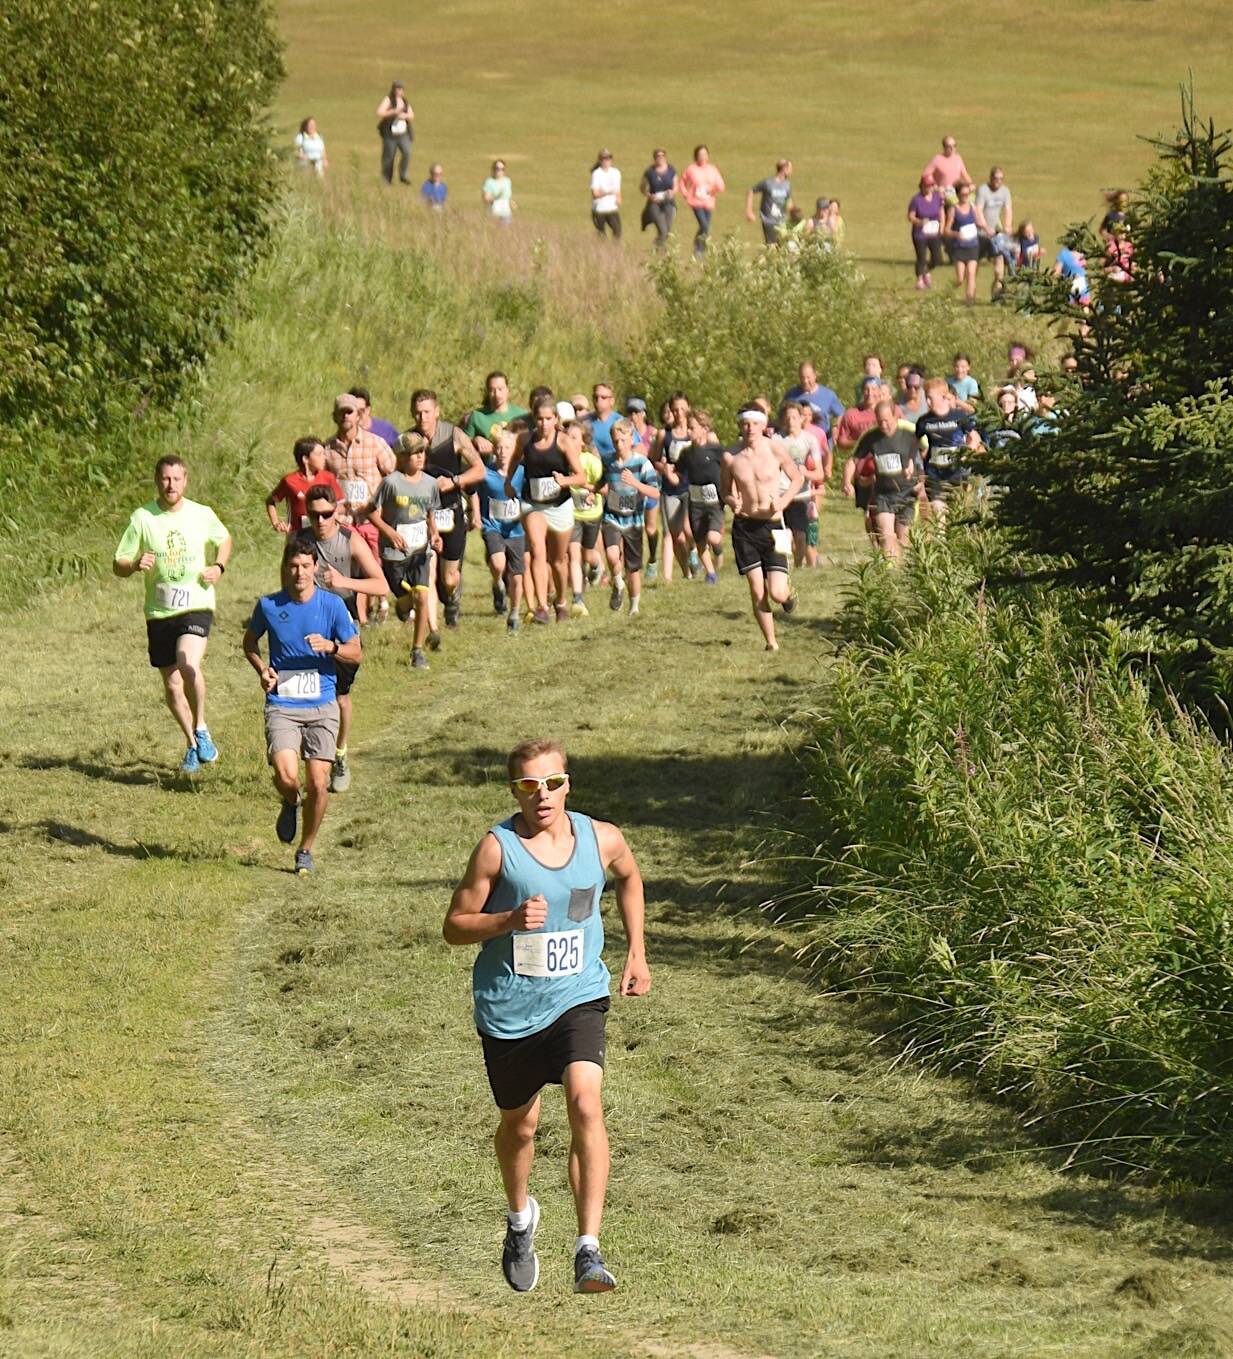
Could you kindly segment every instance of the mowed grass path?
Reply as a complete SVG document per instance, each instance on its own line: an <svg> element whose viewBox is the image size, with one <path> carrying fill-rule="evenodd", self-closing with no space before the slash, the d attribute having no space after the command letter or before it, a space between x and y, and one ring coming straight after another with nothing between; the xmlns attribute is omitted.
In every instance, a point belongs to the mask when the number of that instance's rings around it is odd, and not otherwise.
<svg viewBox="0 0 1233 1359"><path fill-rule="evenodd" d="M599 9L559 2L494 6L470 0L403 6L383 0L278 0L289 74L276 110L286 144L304 116L316 115L337 176L357 162L362 179L376 179L380 165L374 110L395 77L404 79L417 117L412 190L402 190L411 214L431 160L444 162L453 205L475 211L492 158L506 158L521 216L590 229L588 179L596 149L608 144L625 175L626 249L647 253L651 237L639 235L637 182L654 146L664 144L681 170L698 141L708 142L729 183L714 229L758 242L758 229L743 219L744 193L784 155L793 158L798 201L808 208L819 194L840 197L853 250L878 278L912 289L911 251L904 214L921 168L953 131L972 175L983 179L994 162L1005 165L1018 218L1031 217L1048 243L1070 222L1100 212L1102 190L1139 180L1152 155L1140 139L1177 125L1179 85L1192 70L1200 109L1225 125L1233 124L1233 30L1224 0L1195 0L1185 6L1140 0L1049 0L1029 6L1010 0L960 7L929 0L871 8L848 0L808 0L779 8L727 0L709 4L629 0ZM693 215L683 208L676 227L683 241L693 236Z"/></svg>
<svg viewBox="0 0 1233 1359"><path fill-rule="evenodd" d="M1005 1115L952 1084L895 1065L870 1018L818 994L794 971L787 940L761 927L754 907L791 873L756 847L771 826L798 821L800 721L825 673L826 636L847 561L859 547L854 513L837 505L824 522L833 563L800 580L802 607L775 659L760 651L739 582L655 590L639 624L607 613L510 642L488 612L479 566L471 566L465 625L424 677L407 674L405 641L391 627L371 635L357 694L354 791L334 800L311 881L290 876L262 756L258 690L237 649L247 601L272 584L273 542L236 558L211 646L212 721L223 763L190 788L166 774L175 746L142 654L137 592L121 582L79 586L38 611L0 621L9 679L0 691L0 866L6 903L0 927L0 1353L24 1356L480 1355L609 1353L911 1356L1223 1354L1228 1338L1229 1241L1219 1204L1098 1184L1051 1168ZM535 1185L544 1208L541 1287L517 1299L499 1278L502 1199L489 1142L493 1119L469 1012L469 953L440 943L440 915L471 844L509 808L500 760L514 739L545 730L562 735L574 755L575 806L623 824L647 875L652 995L613 1004L607 1095L615 1165L604 1241L624 1287L608 1299L576 1300L568 1289L571 1227L560 1094L548 1094ZM619 967L621 934L611 906L610 960Z"/></svg>

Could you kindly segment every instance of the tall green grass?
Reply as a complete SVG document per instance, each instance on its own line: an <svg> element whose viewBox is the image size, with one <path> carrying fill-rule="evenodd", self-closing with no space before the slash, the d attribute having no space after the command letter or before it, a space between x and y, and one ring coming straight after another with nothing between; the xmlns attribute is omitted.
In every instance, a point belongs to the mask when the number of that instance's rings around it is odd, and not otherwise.
<svg viewBox="0 0 1233 1359"><path fill-rule="evenodd" d="M1233 1145L1233 936L1229 884L1233 877L1233 763L1226 748L1176 705L1161 711L1146 680L1127 664L1133 640L1108 625L1089 624L1054 597L985 591L989 574L1007 567L987 529L959 526L919 541L900 570L873 562L860 570L846 610L844 647L816 720L811 776L818 837L813 856L818 885L787 905L802 934L801 955L834 985L888 999L903 1015L902 1034L911 1053L1014 1098L1081 1162L1143 1167L1200 1178L1226 1176Z"/></svg>

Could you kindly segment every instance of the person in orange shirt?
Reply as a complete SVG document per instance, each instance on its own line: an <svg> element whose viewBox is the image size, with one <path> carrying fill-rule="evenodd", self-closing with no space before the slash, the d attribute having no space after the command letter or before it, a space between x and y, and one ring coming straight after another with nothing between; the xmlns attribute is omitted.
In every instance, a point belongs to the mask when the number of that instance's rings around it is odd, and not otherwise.
<svg viewBox="0 0 1233 1359"><path fill-rule="evenodd" d="M721 172L710 160L708 148L704 145L695 147L693 160L680 177L678 183L688 205L693 211L699 226L694 241L694 255L700 257L705 253L718 193L726 192L726 185Z"/></svg>

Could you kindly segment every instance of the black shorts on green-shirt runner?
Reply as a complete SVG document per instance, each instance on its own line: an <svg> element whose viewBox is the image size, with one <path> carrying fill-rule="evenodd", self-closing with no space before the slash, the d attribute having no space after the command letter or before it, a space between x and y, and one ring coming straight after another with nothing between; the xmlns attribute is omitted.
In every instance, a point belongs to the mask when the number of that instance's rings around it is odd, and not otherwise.
<svg viewBox="0 0 1233 1359"><path fill-rule="evenodd" d="M150 666L161 669L175 666L177 661L177 644L179 637L189 635L208 639L213 620L213 613L207 609L159 618L146 620L148 656Z"/></svg>

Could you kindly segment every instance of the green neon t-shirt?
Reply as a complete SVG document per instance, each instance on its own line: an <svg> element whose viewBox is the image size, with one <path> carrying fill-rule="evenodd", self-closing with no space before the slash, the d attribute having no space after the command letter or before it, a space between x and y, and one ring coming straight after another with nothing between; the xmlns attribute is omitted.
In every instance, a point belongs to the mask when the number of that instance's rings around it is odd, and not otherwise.
<svg viewBox="0 0 1233 1359"><path fill-rule="evenodd" d="M217 548L229 535L214 510L203 504L183 498L176 510L164 510L155 499L133 512L115 553L115 560L136 562L146 552L155 552L156 563L145 575L144 615L149 619L165 618L189 612L215 610L214 586L202 583L201 574L212 561L207 561L207 547Z"/></svg>

